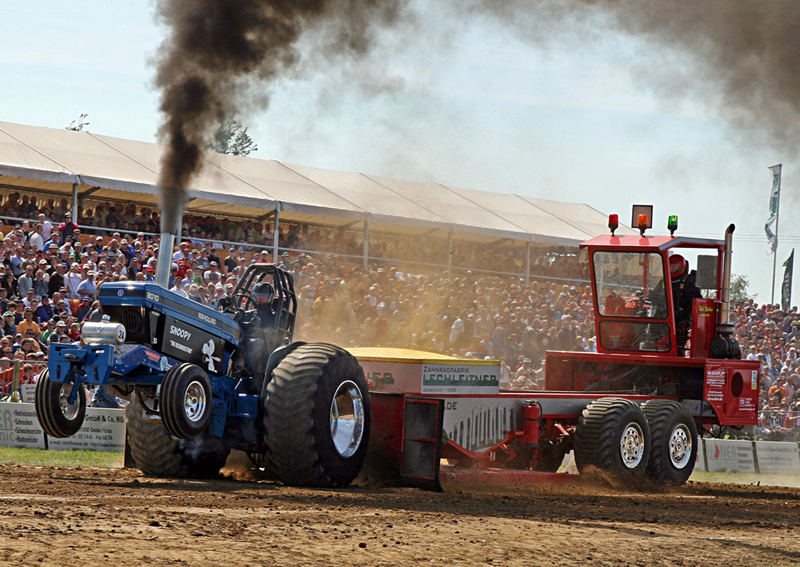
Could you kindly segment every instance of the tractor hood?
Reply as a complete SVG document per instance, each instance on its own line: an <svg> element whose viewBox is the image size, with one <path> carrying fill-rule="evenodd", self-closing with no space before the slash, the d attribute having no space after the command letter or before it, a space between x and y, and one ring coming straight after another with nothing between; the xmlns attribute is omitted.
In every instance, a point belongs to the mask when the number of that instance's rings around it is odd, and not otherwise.
<svg viewBox="0 0 800 567"><path fill-rule="evenodd" d="M184 324L189 325L237 347L242 339L242 329L230 315L201 304L149 282L106 282L100 287L99 300L105 313L111 315L111 320L125 324L129 335L128 343L134 337L141 333L137 333L137 327L151 324L151 317L154 323L162 314Z"/></svg>

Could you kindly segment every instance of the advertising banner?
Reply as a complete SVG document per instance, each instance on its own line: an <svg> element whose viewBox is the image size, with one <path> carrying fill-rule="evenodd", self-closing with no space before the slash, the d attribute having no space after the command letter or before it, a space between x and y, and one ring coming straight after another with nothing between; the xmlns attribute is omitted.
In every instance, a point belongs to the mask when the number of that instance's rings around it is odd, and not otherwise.
<svg viewBox="0 0 800 567"><path fill-rule="evenodd" d="M792 474L796 474L800 473L800 453L797 442L760 441L755 442L756 456L758 463L760 473Z"/></svg>
<svg viewBox="0 0 800 567"><path fill-rule="evenodd" d="M498 365L442 364L426 364L422 364L422 384L421 393L458 394L493 394L499 391L499 369Z"/></svg>
<svg viewBox="0 0 800 567"><path fill-rule="evenodd" d="M44 433L39 424L33 404L4 402L0 404L0 445L8 447L45 448L45 438Z"/></svg>
<svg viewBox="0 0 800 567"><path fill-rule="evenodd" d="M705 448L707 468L708 472L755 472L753 445L753 441L741 440L709 439L705 439Z"/></svg>
<svg viewBox="0 0 800 567"><path fill-rule="evenodd" d="M420 365L406 362L389 362L381 360L359 360L372 391L385 392L402 392L414 394L420 393Z"/></svg>
<svg viewBox="0 0 800 567"><path fill-rule="evenodd" d="M20 385L21 399L23 402L30 403L35 403L35 394L36 384L30 384L26 383Z"/></svg>
<svg viewBox="0 0 800 567"><path fill-rule="evenodd" d="M125 409L87 408L84 423L80 430L73 436L61 439L48 437L48 448L57 450L72 449L80 450L84 449L102 451L124 451L125 435ZM31 412L35 411L31 405Z"/></svg>

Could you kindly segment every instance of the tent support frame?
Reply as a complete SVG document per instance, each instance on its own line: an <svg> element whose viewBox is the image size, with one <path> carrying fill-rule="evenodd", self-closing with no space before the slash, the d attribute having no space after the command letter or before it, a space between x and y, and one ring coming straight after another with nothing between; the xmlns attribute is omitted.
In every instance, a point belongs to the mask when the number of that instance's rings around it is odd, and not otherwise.
<svg viewBox="0 0 800 567"><path fill-rule="evenodd" d="M273 244L273 263L278 264L279 233L279 227L280 213L281 207L279 202L274 211L274 221Z"/></svg>
<svg viewBox="0 0 800 567"><path fill-rule="evenodd" d="M451 229L448 233L448 246L447 265L447 269L448 279L450 279L452 274L453 254L453 232Z"/></svg>
<svg viewBox="0 0 800 567"><path fill-rule="evenodd" d="M369 214L365 214L364 223L363 246L363 259L362 266L365 270L368 264L369 252Z"/></svg>

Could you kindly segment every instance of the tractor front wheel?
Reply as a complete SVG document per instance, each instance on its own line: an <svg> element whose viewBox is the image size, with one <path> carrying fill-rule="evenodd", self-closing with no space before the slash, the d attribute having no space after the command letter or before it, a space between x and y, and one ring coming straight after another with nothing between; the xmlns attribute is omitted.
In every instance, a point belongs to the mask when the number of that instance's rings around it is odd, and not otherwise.
<svg viewBox="0 0 800 567"><path fill-rule="evenodd" d="M579 419L575 435L575 458L578 469L582 472L591 466L617 474L639 476L645 474L651 451L651 434L645 415L636 403L628 399L613 397L596 399L583 410Z"/></svg>
<svg viewBox="0 0 800 567"><path fill-rule="evenodd" d="M204 431L211 417L212 403L212 392L210 380L205 372L195 364L187 363L181 363L169 369L162 381L159 400L160 412L164 426L170 434L181 439L189 439L198 435Z"/></svg>
<svg viewBox="0 0 800 567"><path fill-rule="evenodd" d="M74 400L70 403L69 398L75 383L59 382L49 380L49 370L45 369L40 373L35 390L35 408L39 422L47 435L57 438L64 438L72 436L79 430L83 423L87 405L87 398L85 388L79 383Z"/></svg>
<svg viewBox="0 0 800 567"><path fill-rule="evenodd" d="M302 486L340 487L349 484L360 471L365 459L370 429L370 403L368 390L363 371L357 360L345 350L329 344L313 343L299 346L282 360L272 373L264 403L265 440L268 450L270 468L284 483Z"/></svg>
<svg viewBox="0 0 800 567"><path fill-rule="evenodd" d="M698 448L696 423L681 403L672 400L654 399L643 403L642 409L650 427L652 442L652 450L646 472L655 480L670 484L680 485L685 483L693 471Z"/></svg>

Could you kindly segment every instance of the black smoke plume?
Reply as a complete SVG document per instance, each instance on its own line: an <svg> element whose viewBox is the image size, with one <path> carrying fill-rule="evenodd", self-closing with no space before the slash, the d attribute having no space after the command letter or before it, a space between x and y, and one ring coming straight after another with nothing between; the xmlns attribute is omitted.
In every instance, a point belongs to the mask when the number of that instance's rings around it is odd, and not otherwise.
<svg viewBox="0 0 800 567"><path fill-rule="evenodd" d="M734 126L748 132L765 131L777 145L788 144L794 152L800 143L800 2L793 0L761 0L663 2L649 0L641 2L608 2L607 5L623 30L640 36L661 46L673 46L688 54L697 65L687 85L687 91L704 99L710 97L721 105L722 114Z"/></svg>
<svg viewBox="0 0 800 567"><path fill-rule="evenodd" d="M643 52L633 57L637 62L630 72L640 79L640 83L664 98L690 98L705 103L748 138L767 134L770 145L796 152L800 145L800 3L795 0L676 0L541 0L534 2L523 0L464 0L468 6L467 14L491 14L531 42L557 49L560 41L579 41L589 50L607 34L623 34L642 40Z"/></svg>
<svg viewBox="0 0 800 567"><path fill-rule="evenodd" d="M161 92L160 108L164 120L158 136L164 145L159 182L161 190L161 230L180 234L180 223L190 182L201 166L203 150L218 124L255 106L266 107L270 81L305 64L295 45L305 31L313 30L324 38L325 58L334 59L339 55L357 57L369 51L375 27L391 24L402 15L404 2L395 0L158 0L157 16L171 31L159 50L155 84Z"/></svg>
<svg viewBox="0 0 800 567"><path fill-rule="evenodd" d="M795 0L666 1L661 0L449 0L455 18L494 16L532 43L556 48L566 35L585 44L587 51L603 34L627 34L641 39L647 47L639 58L642 80L664 96L701 99L746 135L768 134L773 145L796 151L800 143L800 3ZM218 124L256 106L266 107L270 83L307 65L296 46L302 35L311 34L320 57L335 65L337 58L357 59L370 50L376 31L408 15L407 0L159 0L157 14L171 31L161 48L156 78L164 121L159 133L165 146L159 183L162 188L162 230L177 232L190 180L201 165L202 150Z"/></svg>

